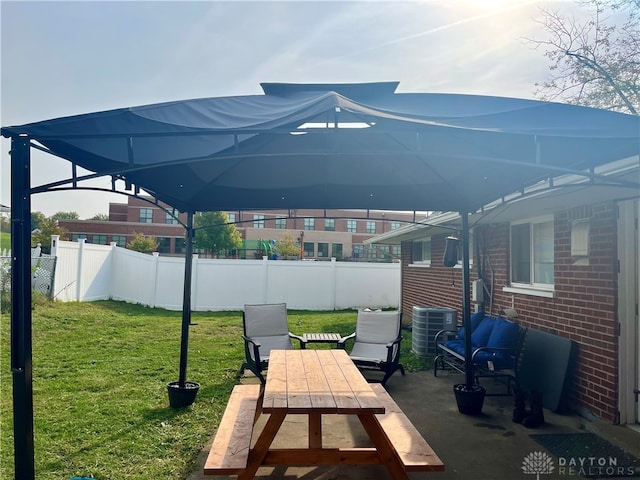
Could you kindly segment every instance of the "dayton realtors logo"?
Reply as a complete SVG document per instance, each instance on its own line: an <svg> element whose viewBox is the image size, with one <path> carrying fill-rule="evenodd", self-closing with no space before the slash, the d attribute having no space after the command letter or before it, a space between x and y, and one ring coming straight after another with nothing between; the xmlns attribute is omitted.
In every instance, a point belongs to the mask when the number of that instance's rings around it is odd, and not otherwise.
<svg viewBox="0 0 640 480"><path fill-rule="evenodd" d="M536 474L536 480L540 480L540 475L552 474L555 468L552 458L544 452L532 452L524 458L522 469L525 474Z"/></svg>
<svg viewBox="0 0 640 480"><path fill-rule="evenodd" d="M557 475L596 477L617 477L632 476L636 474L636 468L628 465L620 465L617 457L558 457L557 466ZM536 480L540 480L540 475L547 475L556 471L556 467L552 457L544 452L532 452L523 459L522 471L526 474L532 475L536 475Z"/></svg>

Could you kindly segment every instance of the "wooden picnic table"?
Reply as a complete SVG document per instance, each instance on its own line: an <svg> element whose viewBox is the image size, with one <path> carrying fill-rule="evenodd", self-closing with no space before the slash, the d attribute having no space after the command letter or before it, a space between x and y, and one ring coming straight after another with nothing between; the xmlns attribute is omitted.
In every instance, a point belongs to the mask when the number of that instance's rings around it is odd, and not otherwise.
<svg viewBox="0 0 640 480"><path fill-rule="evenodd" d="M298 465L383 464L394 479L408 479L407 471L443 471L444 466L436 454L395 403L381 385L369 384L344 350L280 350L271 352L266 383L263 391L259 392L256 385L238 385L227 407L229 427L223 427L227 411L219 429L227 433L217 435L205 466L205 474L237 474L239 479L253 479L260 466L275 465L293 466ZM375 447L359 448L347 446L343 448L323 448L322 415L356 415ZM287 415L308 415L308 445L291 448L270 448ZM247 440L247 421L255 420L261 414L270 415L253 446L240 446L238 442ZM239 403L254 398L256 410L248 413ZM233 431L238 429L243 432L234 439ZM243 416L246 420L243 425L238 419Z"/></svg>

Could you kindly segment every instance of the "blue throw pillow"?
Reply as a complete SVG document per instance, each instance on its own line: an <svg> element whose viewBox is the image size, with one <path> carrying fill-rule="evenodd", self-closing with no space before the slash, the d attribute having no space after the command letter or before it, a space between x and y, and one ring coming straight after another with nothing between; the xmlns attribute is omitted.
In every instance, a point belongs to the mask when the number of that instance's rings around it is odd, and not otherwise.
<svg viewBox="0 0 640 480"><path fill-rule="evenodd" d="M484 311L480 310L472 315L470 319L472 333L474 331L481 322L484 319L485 315Z"/></svg>
<svg viewBox="0 0 640 480"><path fill-rule="evenodd" d="M498 348L515 348L518 340L519 328L518 324L501 318L498 318L495 323L492 331L487 343L487 347Z"/></svg>
<svg viewBox="0 0 640 480"><path fill-rule="evenodd" d="M471 327L471 331L473 332L481 322L484 318L485 314L484 315L484 311L479 311L471 315L470 319ZM463 337L464 339L464 327L461 327L458 332L458 338L462 339Z"/></svg>
<svg viewBox="0 0 640 480"><path fill-rule="evenodd" d="M495 320L493 317L484 317L480 323L472 333L471 338L472 344L475 348L483 346L486 346L493 329L494 324Z"/></svg>

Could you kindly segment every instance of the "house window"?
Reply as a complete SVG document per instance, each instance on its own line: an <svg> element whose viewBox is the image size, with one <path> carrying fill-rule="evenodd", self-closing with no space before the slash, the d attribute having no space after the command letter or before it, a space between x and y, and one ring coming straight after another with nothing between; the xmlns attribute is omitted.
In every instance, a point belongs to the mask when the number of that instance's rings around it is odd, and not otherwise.
<svg viewBox="0 0 640 480"><path fill-rule="evenodd" d="M280 216L276 218L275 224L275 228L278 229L286 229L287 227L287 218L285 217Z"/></svg>
<svg viewBox="0 0 640 480"><path fill-rule="evenodd" d="M92 243L95 244L106 245L107 243L107 236L103 234L94 234L92 239Z"/></svg>
<svg viewBox="0 0 640 480"><path fill-rule="evenodd" d="M335 219L325 219L325 231L335 231Z"/></svg>
<svg viewBox="0 0 640 480"><path fill-rule="evenodd" d="M236 215L235 213L231 213L227 212L226 215L227 213L228 222L231 223L235 223L236 221Z"/></svg>
<svg viewBox="0 0 640 480"><path fill-rule="evenodd" d="M116 243L117 246L124 247L126 246L126 236L122 235L113 235L111 241Z"/></svg>
<svg viewBox="0 0 640 480"><path fill-rule="evenodd" d="M77 242L80 239L87 239L87 234L79 233L73 233L71 236L71 241Z"/></svg>
<svg viewBox="0 0 640 480"><path fill-rule="evenodd" d="M159 237L157 238L158 246L158 252L161 253L170 253L171 251L171 238L167 237Z"/></svg>
<svg viewBox="0 0 640 480"><path fill-rule="evenodd" d="M391 230L395 230L400 228L400 222L391 222L390 226Z"/></svg>
<svg viewBox="0 0 640 480"><path fill-rule="evenodd" d="M308 258L309 257L314 257L315 253L315 244L312 242L304 242L303 244L304 252L304 256Z"/></svg>
<svg viewBox="0 0 640 480"><path fill-rule="evenodd" d="M399 259L401 256L401 246L399 245L394 245L391 247L392 253L392 255L394 259Z"/></svg>
<svg viewBox="0 0 640 480"><path fill-rule="evenodd" d="M375 234L376 232L376 222L374 221L367 221L366 224L366 232L369 234Z"/></svg>
<svg viewBox="0 0 640 480"><path fill-rule="evenodd" d="M554 238L553 221L545 221L515 224L511 226L511 283L548 286L554 284Z"/></svg>
<svg viewBox="0 0 640 480"><path fill-rule="evenodd" d="M140 208L139 217L139 222L142 223L152 223L153 217L153 210L150 208Z"/></svg>
<svg viewBox="0 0 640 480"><path fill-rule="evenodd" d="M253 228L265 228L264 215L260 214L254 214L253 217Z"/></svg>
<svg viewBox="0 0 640 480"><path fill-rule="evenodd" d="M175 253L186 253L186 242L184 238L176 238L175 241ZM199 250L195 249L194 249L195 253L202 255L206 254L204 249Z"/></svg>
<svg viewBox="0 0 640 480"><path fill-rule="evenodd" d="M332 257L339 258L341 258L343 254L343 245L339 243L336 243L332 244Z"/></svg>
<svg viewBox="0 0 640 480"><path fill-rule="evenodd" d="M355 220L347 220L347 232L354 233L358 232L357 231L357 221Z"/></svg>
<svg viewBox="0 0 640 480"><path fill-rule="evenodd" d="M318 245L318 252L317 256L320 257L328 257L329 249L329 243L319 242Z"/></svg>
<svg viewBox="0 0 640 480"><path fill-rule="evenodd" d="M178 219L173 215L177 212L165 212L165 223L168 224L178 224Z"/></svg>
<svg viewBox="0 0 640 480"><path fill-rule="evenodd" d="M360 259L364 257L364 246L362 245L354 245L353 248L353 258L356 260Z"/></svg>
<svg viewBox="0 0 640 480"><path fill-rule="evenodd" d="M306 217L308 218L304 218L304 230L314 230L315 220L314 218L310 218Z"/></svg>
<svg viewBox="0 0 640 480"><path fill-rule="evenodd" d="M417 264L422 264L431 265L431 238L420 241L414 241L412 245L412 263Z"/></svg>

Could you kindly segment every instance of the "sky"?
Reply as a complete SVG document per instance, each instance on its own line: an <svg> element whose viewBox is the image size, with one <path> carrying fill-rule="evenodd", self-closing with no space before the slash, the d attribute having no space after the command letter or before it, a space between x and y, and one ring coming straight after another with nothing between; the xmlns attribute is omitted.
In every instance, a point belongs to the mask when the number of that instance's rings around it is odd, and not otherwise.
<svg viewBox="0 0 640 480"><path fill-rule="evenodd" d="M543 50L535 48L526 38L544 39L539 8L564 9L574 8L574 1L543 2L526 0L307 1L303 0L275 1L12 1L1 0L0 5L0 124L8 126L84 113L191 98L261 94L260 82L321 83L399 81L398 92L440 92L535 98L535 84L550 78L549 65ZM127 203L124 195L92 191L33 194L31 209L49 216L61 211L78 213L81 219L108 213L109 202ZM31 186L46 184L70 176L71 164L32 149ZM10 205L10 141L0 140L0 204ZM108 188L110 183L97 181L87 185Z"/></svg>

